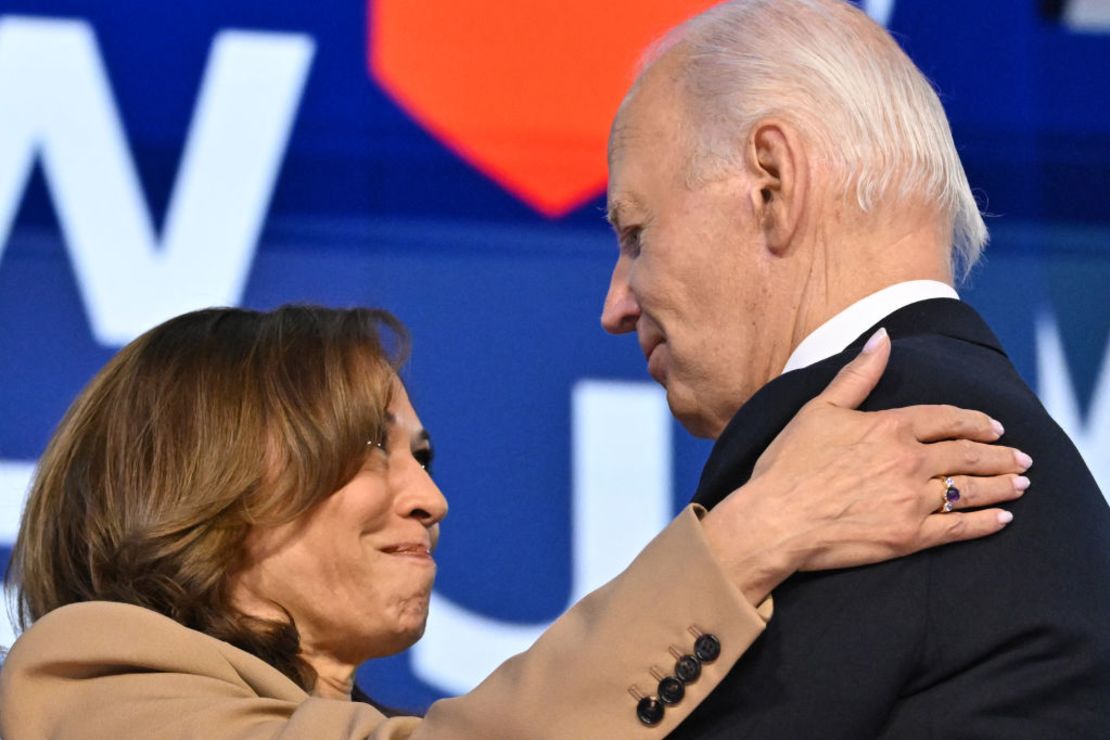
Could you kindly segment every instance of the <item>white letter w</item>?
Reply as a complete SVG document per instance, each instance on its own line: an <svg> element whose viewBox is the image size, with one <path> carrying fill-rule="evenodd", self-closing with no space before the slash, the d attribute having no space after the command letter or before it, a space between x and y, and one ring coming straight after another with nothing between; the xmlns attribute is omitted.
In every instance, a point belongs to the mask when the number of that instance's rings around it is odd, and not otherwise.
<svg viewBox="0 0 1110 740"><path fill-rule="evenodd" d="M236 305L240 300L314 49L310 36L234 31L215 35L159 244L91 26L80 20L52 20L10 16L0 19L0 256L5 247L35 159L40 157L94 336L104 345L121 345L154 324L185 311L210 305Z"/></svg>

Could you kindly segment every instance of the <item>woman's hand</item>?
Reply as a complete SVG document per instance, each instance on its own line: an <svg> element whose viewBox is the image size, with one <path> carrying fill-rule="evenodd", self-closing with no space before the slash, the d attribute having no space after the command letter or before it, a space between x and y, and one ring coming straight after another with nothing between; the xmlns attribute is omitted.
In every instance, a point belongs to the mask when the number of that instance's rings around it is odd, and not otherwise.
<svg viewBox="0 0 1110 740"><path fill-rule="evenodd" d="M890 339L880 330L858 357L846 366L822 393L805 405L759 458L750 481L715 507L702 521L712 549L750 602L757 605L783 580L797 571L841 568L883 561L942 544L986 536L1002 529L1013 517L1002 509L958 510L993 505L1020 497L1030 483L1022 474L1033 461L1016 449L990 444L1002 436L1002 426L984 414L948 406L918 406L875 412L853 411L867 397L883 373L890 353ZM939 513L945 496L944 477L951 476L960 496L952 513Z"/></svg>

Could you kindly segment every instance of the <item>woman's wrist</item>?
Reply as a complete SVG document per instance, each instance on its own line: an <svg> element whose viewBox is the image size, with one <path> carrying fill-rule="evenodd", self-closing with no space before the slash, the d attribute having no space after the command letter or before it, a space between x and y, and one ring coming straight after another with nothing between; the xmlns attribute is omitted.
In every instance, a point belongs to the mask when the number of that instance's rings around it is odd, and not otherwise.
<svg viewBox="0 0 1110 740"><path fill-rule="evenodd" d="M761 496L759 481L750 481L705 515L701 522L711 551L733 583L753 606L759 606L778 585L798 569L785 538L776 534L781 531L773 511L756 512Z"/></svg>

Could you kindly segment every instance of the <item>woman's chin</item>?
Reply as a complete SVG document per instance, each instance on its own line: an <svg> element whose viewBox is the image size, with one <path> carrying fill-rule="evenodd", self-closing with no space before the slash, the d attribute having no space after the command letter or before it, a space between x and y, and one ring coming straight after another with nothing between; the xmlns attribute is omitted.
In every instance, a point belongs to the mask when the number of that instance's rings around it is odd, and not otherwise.
<svg viewBox="0 0 1110 740"><path fill-rule="evenodd" d="M378 632L371 636L367 636L360 640L364 646L367 659L386 657L404 651L420 640L425 631L428 614L426 601L421 609L414 604L397 617L393 626L386 632Z"/></svg>

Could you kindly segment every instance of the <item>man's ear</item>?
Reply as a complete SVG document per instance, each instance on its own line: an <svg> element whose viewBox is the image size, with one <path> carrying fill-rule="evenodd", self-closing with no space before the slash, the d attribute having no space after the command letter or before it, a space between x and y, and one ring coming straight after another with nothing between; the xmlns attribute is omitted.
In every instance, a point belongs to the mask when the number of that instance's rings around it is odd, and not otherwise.
<svg viewBox="0 0 1110 740"><path fill-rule="evenodd" d="M785 254L799 229L806 204L808 172L802 143L792 127L780 121L768 119L755 123L748 141L746 166L752 178L751 195L753 208L770 250L777 255Z"/></svg>

